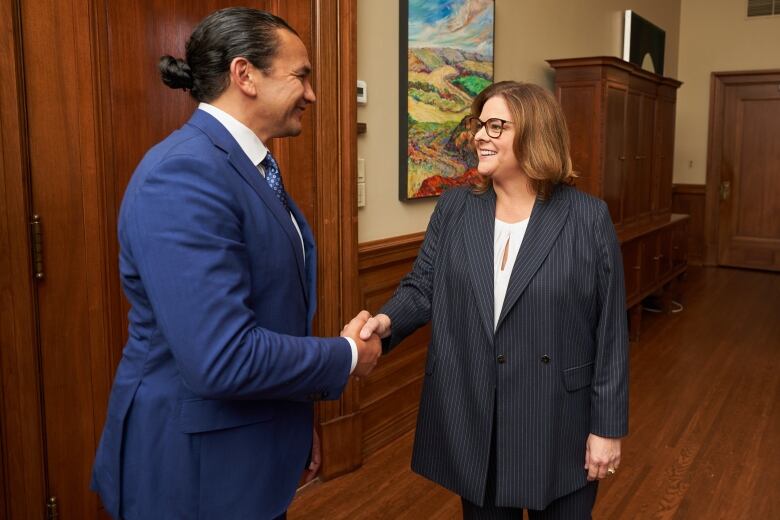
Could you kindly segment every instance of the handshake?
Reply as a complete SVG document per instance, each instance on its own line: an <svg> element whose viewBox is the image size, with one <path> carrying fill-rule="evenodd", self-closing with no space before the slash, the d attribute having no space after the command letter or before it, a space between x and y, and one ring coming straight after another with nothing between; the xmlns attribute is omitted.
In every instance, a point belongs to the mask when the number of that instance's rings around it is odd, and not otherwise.
<svg viewBox="0 0 780 520"><path fill-rule="evenodd" d="M357 377L365 377L369 375L376 365L382 352L381 339L390 335L391 329L391 319L383 313L373 317L368 311L363 310L348 323L341 331L341 336L350 338L356 342L358 358L353 374Z"/></svg>

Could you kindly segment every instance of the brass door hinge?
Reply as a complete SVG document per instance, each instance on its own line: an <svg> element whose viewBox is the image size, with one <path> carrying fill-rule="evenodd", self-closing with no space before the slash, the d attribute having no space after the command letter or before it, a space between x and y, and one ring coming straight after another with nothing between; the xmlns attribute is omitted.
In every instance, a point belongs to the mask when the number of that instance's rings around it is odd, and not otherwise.
<svg viewBox="0 0 780 520"><path fill-rule="evenodd" d="M33 277L37 280L41 280L44 278L43 265L43 254L42 250L43 246L42 227L41 219L39 215L35 214L32 218L30 225L31 238Z"/></svg>
<svg viewBox="0 0 780 520"><path fill-rule="evenodd" d="M57 497L52 496L47 500L46 507L46 516L47 520L55 520L59 518L58 511Z"/></svg>

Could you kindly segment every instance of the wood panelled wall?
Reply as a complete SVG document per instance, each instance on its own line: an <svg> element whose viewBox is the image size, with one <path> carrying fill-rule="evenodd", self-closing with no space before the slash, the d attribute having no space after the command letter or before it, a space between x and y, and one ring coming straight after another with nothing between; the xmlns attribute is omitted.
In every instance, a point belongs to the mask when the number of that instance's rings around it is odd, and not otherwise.
<svg viewBox="0 0 780 520"><path fill-rule="evenodd" d="M705 196L706 186L694 184L674 184L672 195L672 212L687 214L691 217L688 226L688 263L695 265L702 265L706 259L705 220Z"/></svg>
<svg viewBox="0 0 780 520"><path fill-rule="evenodd" d="M428 343L430 338L430 326L425 326L406 339L389 354L381 358L377 369L368 377L359 382L360 403L359 408L362 418L362 433L361 437L362 453L365 457L413 428L416 420ZM361 244L359 248L359 281L361 306L374 314L392 296L402 277L410 271L422 242L424 232Z"/></svg>

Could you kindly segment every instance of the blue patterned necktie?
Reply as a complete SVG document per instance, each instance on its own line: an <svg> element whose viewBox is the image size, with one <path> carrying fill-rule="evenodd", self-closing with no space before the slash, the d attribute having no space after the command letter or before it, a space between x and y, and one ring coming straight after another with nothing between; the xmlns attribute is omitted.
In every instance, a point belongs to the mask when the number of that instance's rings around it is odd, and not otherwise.
<svg viewBox="0 0 780 520"><path fill-rule="evenodd" d="M265 179L281 203L288 212L291 211L287 202L287 197L277 162L269 151L261 162L265 172Z"/></svg>

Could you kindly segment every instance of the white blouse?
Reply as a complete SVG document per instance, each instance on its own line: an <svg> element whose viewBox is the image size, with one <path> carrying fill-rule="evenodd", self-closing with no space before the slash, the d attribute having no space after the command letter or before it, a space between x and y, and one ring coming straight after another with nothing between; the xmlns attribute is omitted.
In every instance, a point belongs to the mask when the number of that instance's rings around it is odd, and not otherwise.
<svg viewBox="0 0 780 520"><path fill-rule="evenodd" d="M514 264L528 224L528 219L513 223L508 223L495 218L494 241L494 330L498 323Z"/></svg>

